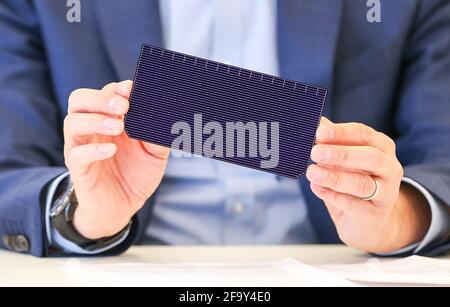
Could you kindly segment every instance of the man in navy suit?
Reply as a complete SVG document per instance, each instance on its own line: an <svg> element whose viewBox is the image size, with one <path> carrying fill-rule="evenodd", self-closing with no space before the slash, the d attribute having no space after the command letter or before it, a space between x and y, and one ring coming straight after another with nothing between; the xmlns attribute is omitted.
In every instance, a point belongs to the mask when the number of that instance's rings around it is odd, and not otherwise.
<svg viewBox="0 0 450 307"><path fill-rule="evenodd" d="M246 8L235 1L205 1L193 10L203 14L191 20L177 1L138 0L82 1L78 18L69 19L65 1L4 0L0 5L0 223L1 247L38 256L58 254L119 254L135 243L184 244L188 243L239 244L266 243L343 243L368 252L382 254L417 253L431 255L447 251L450 245L450 2L442 0L413 0L381 1L380 20L367 20L367 1L316 0L241 1L253 5ZM127 111L132 81L114 82L132 78L140 46L145 42L202 54L210 46L207 56L276 73L283 77L320 85L330 92L311 158L316 164L311 165L305 178L295 182L200 160L168 161L169 149L129 139L123 130L123 116ZM234 201L238 194L244 201Z"/></svg>

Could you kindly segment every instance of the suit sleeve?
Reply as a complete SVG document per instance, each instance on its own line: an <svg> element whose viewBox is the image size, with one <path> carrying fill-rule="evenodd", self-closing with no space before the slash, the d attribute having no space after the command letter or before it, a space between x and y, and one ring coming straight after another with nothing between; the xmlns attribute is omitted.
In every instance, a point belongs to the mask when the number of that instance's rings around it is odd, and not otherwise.
<svg viewBox="0 0 450 307"><path fill-rule="evenodd" d="M20 250L41 257L49 255L49 251L45 228L44 203L46 186L54 179L68 170L64 168L62 127L63 117L54 96L50 74L46 59L45 47L40 37L38 19L30 0L2 0L0 4L0 199L0 247L15 250L15 244L8 244L12 239L20 236L22 244ZM108 254L121 253L130 246L134 238L131 234L128 240ZM27 238L24 245L23 238Z"/></svg>
<svg viewBox="0 0 450 307"><path fill-rule="evenodd" d="M427 189L440 203L450 208L450 1L432 1L428 0L420 2L405 51L401 74L399 105L396 114L396 129L399 133L397 144L398 155L405 168L405 176L415 181ZM449 244L448 238L444 235L431 246L427 247L427 254L433 254L441 246ZM450 214L445 209L443 214Z"/></svg>

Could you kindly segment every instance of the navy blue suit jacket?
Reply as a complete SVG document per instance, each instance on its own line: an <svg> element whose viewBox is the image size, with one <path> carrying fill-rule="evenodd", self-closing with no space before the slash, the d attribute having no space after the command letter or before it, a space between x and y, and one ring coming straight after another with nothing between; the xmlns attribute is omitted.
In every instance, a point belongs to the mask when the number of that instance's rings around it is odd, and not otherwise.
<svg viewBox="0 0 450 307"><path fill-rule="evenodd" d="M280 70L283 77L320 85L331 91L323 114L338 122L356 121L364 123L395 138L398 147L398 156L405 167L405 174L427 188L438 199L450 207L450 1L430 0L408 0L382 1L382 23L368 23L366 1L320 0L280 0L278 6L278 43ZM43 189L52 179L64 172L62 123L67 111L67 98L73 90L84 87L99 88L110 82L132 78L141 44L145 42L162 46L163 41L157 0L98 0L82 1L82 23L70 23L66 21L66 1L40 0L3 0L0 4L0 235L25 235L31 244L30 252L37 256L46 256L49 252L45 236L42 203ZM311 193L306 180L302 179L303 190L309 207L309 213L322 243L338 243L339 239L334 226L322 203ZM151 200L136 218L131 237L113 252L123 251L135 241L139 242L151 215ZM434 244L426 253L436 253L447 249L450 245L445 241Z"/></svg>

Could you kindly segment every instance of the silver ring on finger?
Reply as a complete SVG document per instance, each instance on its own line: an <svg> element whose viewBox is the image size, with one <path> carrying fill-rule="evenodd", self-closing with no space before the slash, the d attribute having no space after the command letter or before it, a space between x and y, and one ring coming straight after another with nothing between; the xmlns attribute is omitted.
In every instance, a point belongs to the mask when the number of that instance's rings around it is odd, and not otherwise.
<svg viewBox="0 0 450 307"><path fill-rule="evenodd" d="M378 180L376 178L372 177L371 177L375 184L375 191L370 196L366 197L364 197L360 198L365 201L369 201L374 199L378 194L380 189L380 184Z"/></svg>

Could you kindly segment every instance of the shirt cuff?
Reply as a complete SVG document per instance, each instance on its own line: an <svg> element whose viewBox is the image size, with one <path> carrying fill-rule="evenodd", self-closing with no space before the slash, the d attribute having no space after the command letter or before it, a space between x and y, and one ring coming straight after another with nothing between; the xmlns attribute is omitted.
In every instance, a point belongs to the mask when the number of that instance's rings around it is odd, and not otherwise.
<svg viewBox="0 0 450 307"><path fill-rule="evenodd" d="M52 226L50 218L50 213L53 203L55 194L57 189L61 182L69 177L69 173L68 172L58 177L50 184L46 198L45 215L45 221L46 233L48 241L50 246L55 247L61 249L66 253L72 254L89 255L95 255L100 254L112 249L120 244L125 241L128 236L130 232L130 228L125 232L122 237L115 242L107 246L100 249L89 251L84 249L72 242L68 240L61 236L59 232Z"/></svg>
<svg viewBox="0 0 450 307"><path fill-rule="evenodd" d="M403 183L406 183L412 186L421 192L426 199L430 207L431 213L431 222L428 230L423 240L419 242L399 250L390 253L382 254L377 254L380 256L397 256L409 253L417 254L426 249L433 244L437 244L444 239L450 230L450 216L445 205L439 203L438 200L433 197L430 192L417 182L409 178L404 177L402 180Z"/></svg>

